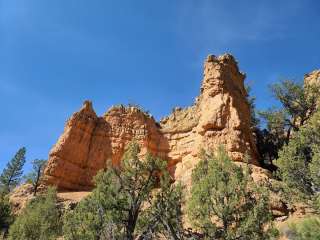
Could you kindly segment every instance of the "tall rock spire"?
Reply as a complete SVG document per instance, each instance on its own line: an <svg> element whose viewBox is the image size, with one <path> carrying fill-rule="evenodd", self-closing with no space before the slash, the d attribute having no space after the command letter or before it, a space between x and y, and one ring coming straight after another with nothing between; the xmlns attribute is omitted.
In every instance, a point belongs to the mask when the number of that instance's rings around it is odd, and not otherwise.
<svg viewBox="0 0 320 240"><path fill-rule="evenodd" d="M201 93L198 104L198 110L200 113L199 123L197 129L199 134L204 137L207 147L212 148L217 144L223 144L232 158L237 161L243 161L244 154L248 154L251 162L257 164L257 152L251 130L251 118L250 107L247 100L247 93L244 84L245 74L240 72L237 63L232 55L228 54L217 57L210 54L204 64L204 71L201 89Z"/></svg>
<svg viewBox="0 0 320 240"><path fill-rule="evenodd" d="M224 146L229 156L235 161L243 162L248 155L248 161L253 164L258 165L258 154L254 138L251 129L251 118L250 107L247 100L247 93L244 86L245 75L239 71L237 63L232 55L227 54L217 57L210 54L204 62L204 68L202 84L200 90L200 94L194 106L184 109L179 109L173 112L172 115L162 120L162 131L167 139L170 147L168 158L174 163L174 174L176 179L180 179L185 182L189 182L192 170L199 160L199 153L201 149L208 150L216 150L220 145Z"/></svg>

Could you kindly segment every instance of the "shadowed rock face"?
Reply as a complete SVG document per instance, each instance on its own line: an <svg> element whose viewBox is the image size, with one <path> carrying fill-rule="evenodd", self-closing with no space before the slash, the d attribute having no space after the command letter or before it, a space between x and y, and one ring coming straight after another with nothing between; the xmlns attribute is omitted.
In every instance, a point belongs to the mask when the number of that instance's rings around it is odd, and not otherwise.
<svg viewBox="0 0 320 240"><path fill-rule="evenodd" d="M104 169L109 163L118 164L124 152L125 147L130 141L135 140L141 145L142 150L141 155L150 152L161 157L168 162L170 172L174 177L188 184L192 170L199 160L198 154L201 149L214 150L220 145L224 145L230 156L236 161L244 161L246 155L250 156L250 163L257 165L258 156L250 126L250 109L246 97L247 93L244 87L244 74L240 73L236 62L231 55L227 54L217 57L210 55L204 63L204 75L200 94L193 106L184 109L176 108L171 115L163 119L158 123L150 116L137 108L120 106L111 108L104 116L98 117L94 111L91 102L86 101L80 111L73 114L66 124L64 131L56 144L50 152L48 165L45 171L45 180L47 184L56 185L59 189L72 190L87 190L93 187L92 179L100 169Z"/></svg>

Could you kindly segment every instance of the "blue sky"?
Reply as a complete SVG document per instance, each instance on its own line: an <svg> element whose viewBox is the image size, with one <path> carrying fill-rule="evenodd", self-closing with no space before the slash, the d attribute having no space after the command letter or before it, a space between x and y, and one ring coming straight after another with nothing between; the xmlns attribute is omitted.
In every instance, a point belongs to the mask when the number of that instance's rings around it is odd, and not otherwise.
<svg viewBox="0 0 320 240"><path fill-rule="evenodd" d="M274 104L268 89L269 84L283 78L301 79L305 73L320 67L320 2L316 0L253 0L247 1L219 0L129 0L125 1L117 0L0 0L0 100L2 105L0 119L0 170L21 146L27 146L27 158L29 162L35 158L47 158L49 150L62 132L66 119L75 111L79 109L85 99L91 99L98 114L105 112L111 105L121 103L137 103L149 110L158 119L168 114L174 106L189 106L198 94L202 75L203 60L210 53L217 55L227 52L232 53L239 62L240 67L247 75L247 81L253 88L252 94L257 96L257 108L266 108Z"/></svg>

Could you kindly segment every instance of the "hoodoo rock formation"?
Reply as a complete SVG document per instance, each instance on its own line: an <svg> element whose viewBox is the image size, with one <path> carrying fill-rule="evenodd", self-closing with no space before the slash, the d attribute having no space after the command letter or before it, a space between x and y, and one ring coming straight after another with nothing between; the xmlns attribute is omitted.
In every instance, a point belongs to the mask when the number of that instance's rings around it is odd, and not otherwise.
<svg viewBox="0 0 320 240"><path fill-rule="evenodd" d="M93 186L92 179L100 169L105 169L109 163L118 164L124 152L125 146L134 139L140 143L143 155L148 151L161 157L168 162L169 168L174 178L184 181L188 181L192 170L199 160L198 155L201 149L207 150L216 148L220 145L224 145L230 156L236 161L244 161L246 154L250 157L250 163L258 165L258 154L250 127L250 109L247 99L247 93L244 86L245 75L239 71L237 63L232 55L226 54L218 57L211 55L206 59L204 66L204 75L200 94L193 106L184 109L176 108L171 115L163 119L158 123L148 114L137 108L131 106L127 107L121 106L111 108L104 116L98 117L94 111L91 102L86 101L80 111L73 114L66 124L64 132L50 153L48 165L45 171L45 180L47 184L56 185L59 189L72 190L90 190Z"/></svg>

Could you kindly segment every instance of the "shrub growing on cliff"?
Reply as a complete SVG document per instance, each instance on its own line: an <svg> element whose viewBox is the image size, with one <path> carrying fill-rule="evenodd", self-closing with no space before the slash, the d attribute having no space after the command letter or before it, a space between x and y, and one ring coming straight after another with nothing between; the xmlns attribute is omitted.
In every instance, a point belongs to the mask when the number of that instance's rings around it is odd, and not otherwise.
<svg viewBox="0 0 320 240"><path fill-rule="evenodd" d="M61 231L61 225L60 214L57 208L56 203L56 192L53 188L49 188L45 195L40 195L30 202L27 206L23 211L22 214L17 217L15 221L11 226L9 230L9 240L45 240L56 239L60 235Z"/></svg>
<svg viewBox="0 0 320 240"><path fill-rule="evenodd" d="M271 216L268 204L269 200L267 190L254 184L250 179L248 169L239 167L229 158L224 150L220 148L215 156L213 153L208 154L202 153L202 159L192 173L192 181L191 196L188 203L188 214L191 221L198 230L203 234L205 239L224 239L228 240L243 239L257 239L257 240L270 238L272 230L270 222Z"/></svg>
<svg viewBox="0 0 320 240"><path fill-rule="evenodd" d="M288 115L284 118L287 124L286 133L286 142L288 143L293 129L294 131L298 130L300 126L303 126L306 122L315 112L317 108L317 104L319 100L320 95L320 91L318 86L308 84L304 86L302 83L297 83L293 81L289 80L285 80L271 86L271 89L275 97L279 100L283 107L284 112Z"/></svg>
<svg viewBox="0 0 320 240"><path fill-rule="evenodd" d="M13 219L11 213L11 208L9 203L8 198L3 196L4 197L0 197L0 237L1 235L1 231L4 230L6 231L11 223Z"/></svg>
<svg viewBox="0 0 320 240"><path fill-rule="evenodd" d="M5 194L8 193L15 187L20 183L23 172L23 167L25 163L25 158L26 148L22 147L24 148L19 149L17 153L15 155L7 165L0 176L0 188L1 194Z"/></svg>
<svg viewBox="0 0 320 240"><path fill-rule="evenodd" d="M278 153L283 146L288 144L291 137L294 132L298 131L300 127L304 125L312 116L316 111L320 96L320 90L318 86L308 84L304 86L302 83L298 83L290 80L285 80L271 86L271 90L275 98L281 103L282 107L279 109L270 109L266 111L260 111L259 114L261 119L266 125L265 129L257 131L258 148L262 159L271 164L274 159L278 158Z"/></svg>
<svg viewBox="0 0 320 240"><path fill-rule="evenodd" d="M165 161L155 157L148 155L144 160L140 160L138 156L140 150L138 144L132 143L128 147L126 151L119 167L110 167L104 172L100 172L96 177L96 187L91 196L84 200L77 206L75 210L67 214L65 218L64 232L65 238L69 240L88 239L122 239L131 240L136 238L141 239L149 239L160 233L171 236L179 237L180 231L180 224L181 214L180 208L181 198L181 192L170 185ZM161 179L160 184L160 189L155 190L159 185L159 178Z"/></svg>
<svg viewBox="0 0 320 240"><path fill-rule="evenodd" d="M33 187L33 191L34 195L36 195L42 176L45 166L47 162L48 161L40 159L36 159L32 161L32 165L33 169L32 170L29 174L25 176L27 182L31 183Z"/></svg>
<svg viewBox="0 0 320 240"><path fill-rule="evenodd" d="M281 150L279 154L279 158L276 163L279 167L278 174L290 189L297 189L305 196L314 197L320 189L319 171L320 173L320 112L317 112L309 121L305 126L301 127L299 131L294 134L288 145Z"/></svg>

